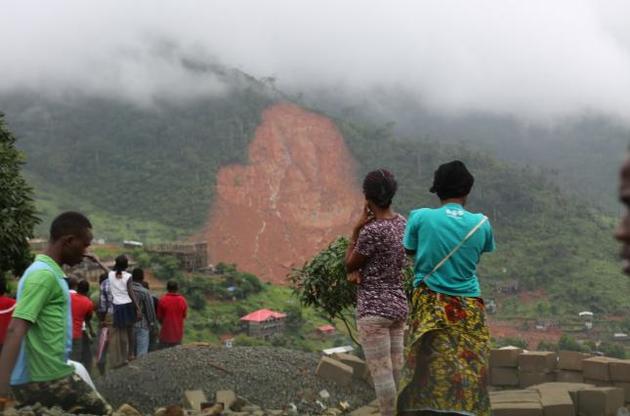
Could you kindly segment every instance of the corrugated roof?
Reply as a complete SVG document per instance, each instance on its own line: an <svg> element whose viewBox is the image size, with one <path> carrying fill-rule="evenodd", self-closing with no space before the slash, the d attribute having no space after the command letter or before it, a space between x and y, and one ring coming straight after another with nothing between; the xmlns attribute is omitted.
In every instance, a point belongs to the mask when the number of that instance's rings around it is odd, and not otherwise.
<svg viewBox="0 0 630 416"><path fill-rule="evenodd" d="M285 318L286 314L278 312L273 311L268 309L261 309L251 313L240 318L241 321L256 322L262 322L270 319L274 319Z"/></svg>

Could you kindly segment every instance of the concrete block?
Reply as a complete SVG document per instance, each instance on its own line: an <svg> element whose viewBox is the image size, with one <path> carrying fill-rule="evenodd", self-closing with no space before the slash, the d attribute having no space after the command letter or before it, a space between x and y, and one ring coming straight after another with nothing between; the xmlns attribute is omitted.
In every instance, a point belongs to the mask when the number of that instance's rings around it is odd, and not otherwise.
<svg viewBox="0 0 630 416"><path fill-rule="evenodd" d="M196 411L201 411L201 407L202 403L206 403L208 401L205 393L201 390L186 390L184 393L184 398L186 407Z"/></svg>
<svg viewBox="0 0 630 416"><path fill-rule="evenodd" d="M541 351L522 352L519 356L519 369L524 372L529 372L533 373L536 372L540 373L555 370L557 365L557 355L555 352Z"/></svg>
<svg viewBox="0 0 630 416"><path fill-rule="evenodd" d="M499 391L493 391L489 393L491 404L506 403L523 403L527 402L536 403L540 403L540 395L538 391L532 390L503 390Z"/></svg>
<svg viewBox="0 0 630 416"><path fill-rule="evenodd" d="M573 351L560 351L558 354L558 368L563 370L582 371L582 362L583 360L591 357L591 355L589 354Z"/></svg>
<svg viewBox="0 0 630 416"><path fill-rule="evenodd" d="M518 386L519 384L518 369L514 368L510 368L490 367L490 384L494 386Z"/></svg>
<svg viewBox="0 0 630 416"><path fill-rule="evenodd" d="M543 411L542 405L540 403L526 402L520 403L498 403L492 406L492 412L493 416L544 416Z"/></svg>
<svg viewBox="0 0 630 416"><path fill-rule="evenodd" d="M618 360L608 357L592 357L582 361L584 379L606 381L611 381L609 366L610 362Z"/></svg>
<svg viewBox="0 0 630 416"><path fill-rule="evenodd" d="M513 368L518 367L518 356L522 353L522 349L513 347L506 347L508 348L494 349L490 350L490 362L489 360L490 367L508 367Z"/></svg>
<svg viewBox="0 0 630 416"><path fill-rule="evenodd" d="M553 382L555 381L555 374L552 372L531 372L519 371L519 386L522 388L526 388L537 384Z"/></svg>
<svg viewBox="0 0 630 416"><path fill-rule="evenodd" d="M624 393L622 389L613 387L596 387L580 390L578 393L578 414L581 416L615 416L619 408L624 406Z"/></svg>
<svg viewBox="0 0 630 416"><path fill-rule="evenodd" d="M626 403L630 403L630 383L626 382L613 382L613 386L616 387L621 388L624 392L625 401Z"/></svg>
<svg viewBox="0 0 630 416"><path fill-rule="evenodd" d="M543 409L544 416L576 416L576 408L568 391L565 391L557 389L543 389L539 391L541 398L541 402Z"/></svg>
<svg viewBox="0 0 630 416"><path fill-rule="evenodd" d="M559 382L582 383L584 380L582 371L563 370L556 370L556 381Z"/></svg>
<svg viewBox="0 0 630 416"><path fill-rule="evenodd" d="M348 365L329 357L322 357L316 370L316 375L320 377L334 382L340 385L347 385L351 383L353 376L353 368Z"/></svg>
<svg viewBox="0 0 630 416"><path fill-rule="evenodd" d="M608 387L612 386L613 381L606 381L590 379L585 379L584 382L588 384L592 384L593 386L600 387Z"/></svg>
<svg viewBox="0 0 630 416"><path fill-rule="evenodd" d="M338 353L340 354L335 354L331 357L353 368L353 377L360 379L365 379L365 373L369 371L366 362L360 358L354 355L345 353Z"/></svg>
<svg viewBox="0 0 630 416"><path fill-rule="evenodd" d="M231 409L234 404L237 400L237 397L234 391L230 390L220 390L215 393L215 403L223 403L225 409Z"/></svg>
<svg viewBox="0 0 630 416"><path fill-rule="evenodd" d="M630 382L630 360L620 360L616 361L613 361L609 363L610 376L613 381L620 382Z"/></svg>

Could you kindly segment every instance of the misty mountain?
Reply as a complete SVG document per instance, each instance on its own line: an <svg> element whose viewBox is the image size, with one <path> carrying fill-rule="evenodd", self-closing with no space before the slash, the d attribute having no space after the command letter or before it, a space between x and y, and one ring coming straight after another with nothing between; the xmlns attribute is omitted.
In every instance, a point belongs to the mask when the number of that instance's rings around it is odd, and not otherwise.
<svg viewBox="0 0 630 416"><path fill-rule="evenodd" d="M46 207L44 223L59 209L82 209L103 219L104 223L122 223L124 227L112 228L106 238L116 240L127 238L167 238L197 234L203 227L213 206L217 173L224 165L247 163L247 149L264 109L287 98L273 86L273 80L258 81L241 73L213 68L197 63L189 70L223 72L227 89L220 95L182 102L162 99L147 108L116 99L76 93L62 98L40 95L26 91L0 97L0 107L27 158L27 172L37 189L41 207ZM611 237L614 220L588 199L573 195L580 189L564 186L544 169L525 166L544 148L537 148L516 163L519 146L528 147L527 134L516 141L500 142L508 149L505 160L496 157L487 149L498 145L501 137L515 137L510 122L479 120L451 124L428 116L414 121L411 111L401 112L411 121L384 125L368 112L345 112L323 104L323 115L330 111L338 115L333 119L357 163L356 183L370 169L385 167L392 169L400 182L395 208L405 214L415 207L436 205L435 197L428 193L433 172L440 163L455 158L464 160L478 178L470 208L487 213L495 226L500 251L484 260L482 273L484 286L507 279L518 279L527 290L544 289L550 301L569 309L588 308L598 312L621 313L628 310L625 298L629 282L620 273L616 258L616 245ZM599 159L592 153L581 155L586 177L587 164L604 167L605 153ZM570 151L563 163L569 163L578 152L580 141L570 142ZM452 128L444 140L434 133L441 126ZM617 156L606 161L608 171L616 170ZM613 146L617 131L603 129ZM549 154L547 163L541 154L540 167L553 161ZM592 183L605 184L605 174ZM462 136L475 138L463 143ZM399 107L408 108L403 98Z"/></svg>
<svg viewBox="0 0 630 416"><path fill-rule="evenodd" d="M428 110L415 96L404 90L378 88L358 93L354 92L341 93L321 88L306 96L308 105L320 108L343 119L385 126L397 135L411 140L422 139L470 147L489 154L497 158L539 171L562 188L564 193L575 195L613 215L617 215L619 208L617 195L618 169L630 141L630 128L612 119L601 115L589 114L557 120L529 122L508 115L502 116L482 112L466 113L441 113Z"/></svg>

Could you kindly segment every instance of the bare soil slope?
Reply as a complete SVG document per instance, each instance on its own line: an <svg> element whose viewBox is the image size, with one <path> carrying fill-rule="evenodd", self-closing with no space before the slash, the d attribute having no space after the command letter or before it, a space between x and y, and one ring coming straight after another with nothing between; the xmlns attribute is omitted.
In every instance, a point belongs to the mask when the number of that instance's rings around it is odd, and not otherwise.
<svg viewBox="0 0 630 416"><path fill-rule="evenodd" d="M240 269L255 274L265 281L284 284L291 267L299 266L339 235L348 232L355 217L361 210L363 197L355 177L355 164L338 129L328 118L291 104L278 104L265 109L261 122L249 147L249 163L245 165L233 165L220 169L217 180L217 192L206 233L210 260L214 262L236 263Z"/></svg>

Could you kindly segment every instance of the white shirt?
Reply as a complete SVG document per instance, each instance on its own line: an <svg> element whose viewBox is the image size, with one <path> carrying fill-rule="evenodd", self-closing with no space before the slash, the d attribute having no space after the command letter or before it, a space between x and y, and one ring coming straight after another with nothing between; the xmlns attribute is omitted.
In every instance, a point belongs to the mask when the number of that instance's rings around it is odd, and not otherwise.
<svg viewBox="0 0 630 416"><path fill-rule="evenodd" d="M130 278L131 278L131 274L125 271L121 272L121 276L117 278L115 271L110 271L108 277L110 285L110 289L112 296L114 305L121 305L133 302L128 293L127 284Z"/></svg>

